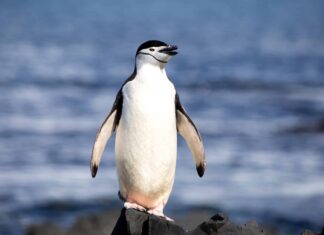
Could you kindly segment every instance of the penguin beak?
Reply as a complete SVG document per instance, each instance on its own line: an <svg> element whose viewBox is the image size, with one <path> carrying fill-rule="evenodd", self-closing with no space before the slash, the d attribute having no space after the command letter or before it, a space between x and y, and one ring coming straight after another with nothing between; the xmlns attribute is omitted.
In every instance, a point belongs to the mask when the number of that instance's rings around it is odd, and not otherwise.
<svg viewBox="0 0 324 235"><path fill-rule="evenodd" d="M159 51L159 52L164 53L168 55L173 56L177 54L179 52L175 51L179 48L177 46L173 45L169 45L164 48L160 50Z"/></svg>

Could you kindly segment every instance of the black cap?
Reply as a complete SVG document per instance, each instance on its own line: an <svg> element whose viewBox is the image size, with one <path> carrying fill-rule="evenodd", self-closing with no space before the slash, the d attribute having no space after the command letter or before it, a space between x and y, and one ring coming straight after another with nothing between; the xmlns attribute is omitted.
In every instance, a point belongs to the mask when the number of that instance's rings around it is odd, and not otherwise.
<svg viewBox="0 0 324 235"><path fill-rule="evenodd" d="M150 48L150 47L154 47L167 46L167 44L161 41L157 40L150 40L148 41L147 41L141 44L138 48L136 54L143 49Z"/></svg>

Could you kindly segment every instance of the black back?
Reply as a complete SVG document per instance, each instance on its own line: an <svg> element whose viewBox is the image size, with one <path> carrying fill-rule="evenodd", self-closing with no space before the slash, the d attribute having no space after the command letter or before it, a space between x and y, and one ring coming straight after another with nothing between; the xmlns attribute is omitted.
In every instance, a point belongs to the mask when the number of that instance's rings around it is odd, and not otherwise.
<svg viewBox="0 0 324 235"><path fill-rule="evenodd" d="M150 40L148 41L147 41L141 44L138 48L136 53L137 55L140 50L152 47L167 46L167 44L161 41L157 40Z"/></svg>

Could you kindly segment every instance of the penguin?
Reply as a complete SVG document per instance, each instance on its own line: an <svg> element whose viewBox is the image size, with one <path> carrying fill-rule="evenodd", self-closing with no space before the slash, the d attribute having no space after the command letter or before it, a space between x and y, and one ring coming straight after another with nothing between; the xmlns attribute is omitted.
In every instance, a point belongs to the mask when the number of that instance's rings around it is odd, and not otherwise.
<svg viewBox="0 0 324 235"><path fill-rule="evenodd" d="M202 178L206 167L204 148L201 136L196 126L187 113L182 105L178 94L173 84L167 75L165 67L169 60L178 53L176 45L169 45L159 40L150 40L143 43L138 47L135 58L135 65L133 73L122 85L116 96L114 103L108 115L103 122L97 133L92 152L92 156L90 165L92 177L95 177L107 142L115 132L115 154L117 173L119 181L119 197L124 200L124 207L128 209L132 208L169 219L164 215L163 210L167 202L173 186L175 175L177 152L177 132L184 138L192 154L198 175Z"/></svg>

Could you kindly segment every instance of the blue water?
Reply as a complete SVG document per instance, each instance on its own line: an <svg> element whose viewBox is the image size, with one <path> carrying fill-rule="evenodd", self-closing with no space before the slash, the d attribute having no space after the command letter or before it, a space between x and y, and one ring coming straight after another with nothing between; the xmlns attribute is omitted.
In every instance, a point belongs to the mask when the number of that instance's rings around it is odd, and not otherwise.
<svg viewBox="0 0 324 235"><path fill-rule="evenodd" d="M13 235L22 234L28 224L50 221L69 226L78 215L122 205L116 204L118 187L115 169L113 140L109 143L96 179L91 178L89 168L90 153L97 129L112 105L114 97L120 86L133 70L134 54L138 45L147 39L159 39L179 46L179 54L169 64L167 70L178 90L184 106L201 131L206 149L207 171L202 179L198 178L188 149L183 141L179 142L176 182L166 210L171 217L175 207L182 209L199 206L204 206L224 211L234 220L239 222L253 219L276 227L283 233L297 234L304 228L319 230L324 223L324 135L318 133L294 134L285 130L324 119L324 2L319 0L273 1L170 1L121 1L110 3L106 1L29 1L1 0L0 5L0 223L0 234Z"/></svg>

